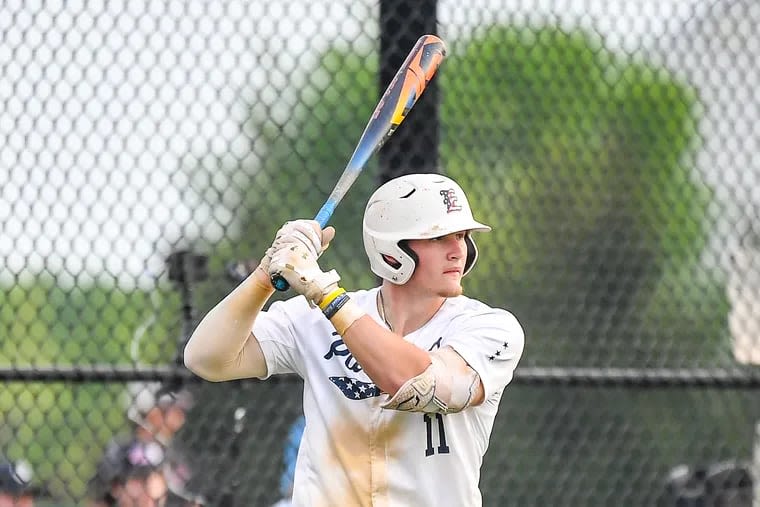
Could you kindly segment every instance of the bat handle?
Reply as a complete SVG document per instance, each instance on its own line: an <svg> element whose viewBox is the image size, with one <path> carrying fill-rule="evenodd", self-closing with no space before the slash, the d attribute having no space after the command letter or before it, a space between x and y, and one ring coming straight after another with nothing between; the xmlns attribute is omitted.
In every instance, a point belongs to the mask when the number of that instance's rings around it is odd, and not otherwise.
<svg viewBox="0 0 760 507"><path fill-rule="evenodd" d="M328 199L324 204L315 217L314 220L318 222L320 226L320 228L324 229L332 215L338 203L333 199Z"/></svg>
<svg viewBox="0 0 760 507"><path fill-rule="evenodd" d="M271 283L274 288L278 291L283 292L289 290L290 286L286 279L280 274L273 274L270 278Z"/></svg>
<svg viewBox="0 0 760 507"><path fill-rule="evenodd" d="M336 201L332 199L328 199L319 211L315 217L314 220L318 222L321 228L324 228L327 224L337 205ZM288 290L290 286L286 279L280 273L271 274L270 280L273 287L278 291L283 292Z"/></svg>

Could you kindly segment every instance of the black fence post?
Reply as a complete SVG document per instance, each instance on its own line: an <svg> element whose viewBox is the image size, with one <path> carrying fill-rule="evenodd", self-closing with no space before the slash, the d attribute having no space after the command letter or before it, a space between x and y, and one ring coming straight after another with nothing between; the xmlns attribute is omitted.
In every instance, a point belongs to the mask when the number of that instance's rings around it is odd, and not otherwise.
<svg viewBox="0 0 760 507"><path fill-rule="evenodd" d="M380 150L378 154L380 166L379 183L381 184L395 177L413 172L426 173L438 172L439 121L438 115L439 94L436 77L428 86L424 93L390 140ZM384 91L418 38L425 34L437 34L437 0L380 0L380 94Z"/></svg>
<svg viewBox="0 0 760 507"><path fill-rule="evenodd" d="M180 294L182 307L182 328L174 358L175 366L184 367L184 348L191 335L195 325L195 310L192 298L192 291L194 284L206 280L208 276L208 256L196 253L190 250L178 250L171 253L166 260L169 279L175 283Z"/></svg>

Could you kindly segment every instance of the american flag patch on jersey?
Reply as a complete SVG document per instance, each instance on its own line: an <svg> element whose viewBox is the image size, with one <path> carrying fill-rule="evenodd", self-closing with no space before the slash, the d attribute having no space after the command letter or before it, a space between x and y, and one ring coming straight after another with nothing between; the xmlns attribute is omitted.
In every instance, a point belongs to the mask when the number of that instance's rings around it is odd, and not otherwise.
<svg viewBox="0 0 760 507"><path fill-rule="evenodd" d="M363 382L350 377L340 376L342 377L328 377L341 391L347 398L358 400L379 396L381 394L381 390L373 383Z"/></svg>

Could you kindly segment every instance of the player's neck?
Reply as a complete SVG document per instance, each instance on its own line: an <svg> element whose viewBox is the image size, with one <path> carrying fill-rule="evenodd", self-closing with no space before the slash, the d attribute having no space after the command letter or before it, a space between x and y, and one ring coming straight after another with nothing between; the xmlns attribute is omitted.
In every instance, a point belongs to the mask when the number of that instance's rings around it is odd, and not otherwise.
<svg viewBox="0 0 760 507"><path fill-rule="evenodd" d="M405 287L385 282L379 291L377 300L378 312L392 331L403 336L412 333L426 324L437 313L447 298L433 294L423 294Z"/></svg>

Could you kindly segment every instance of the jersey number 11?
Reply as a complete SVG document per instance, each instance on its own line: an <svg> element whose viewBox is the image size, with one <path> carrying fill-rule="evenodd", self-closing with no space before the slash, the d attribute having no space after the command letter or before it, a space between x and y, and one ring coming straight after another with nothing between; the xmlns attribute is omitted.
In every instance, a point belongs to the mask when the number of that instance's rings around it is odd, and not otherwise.
<svg viewBox="0 0 760 507"><path fill-rule="evenodd" d="M443 416L439 413L434 414L437 423L438 441L437 452L440 454L448 454L450 451L446 441L444 421ZM427 446L425 452L426 457L435 454L436 450L433 445L433 417L429 414L424 414L424 419L426 427L426 438Z"/></svg>

